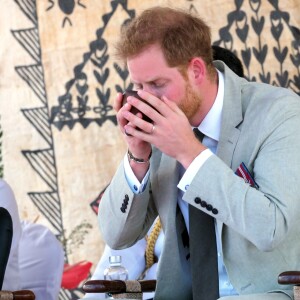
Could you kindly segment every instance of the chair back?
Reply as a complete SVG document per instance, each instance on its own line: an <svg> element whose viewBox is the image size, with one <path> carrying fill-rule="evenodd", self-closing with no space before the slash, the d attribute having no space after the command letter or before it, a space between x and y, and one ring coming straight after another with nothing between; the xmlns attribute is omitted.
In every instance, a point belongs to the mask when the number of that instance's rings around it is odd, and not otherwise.
<svg viewBox="0 0 300 300"><path fill-rule="evenodd" d="M156 280L128 280L124 281L120 280L89 280L84 283L82 290L86 293L106 293L114 299L142 299L143 292L151 292L155 291L156 285Z"/></svg>
<svg viewBox="0 0 300 300"><path fill-rule="evenodd" d="M300 271L287 271L280 273L278 277L278 283L284 285L291 285L293 286L294 300L300 300Z"/></svg>
<svg viewBox="0 0 300 300"><path fill-rule="evenodd" d="M35 300L35 294L30 290L19 290L17 291L0 291L0 299L3 300Z"/></svg>

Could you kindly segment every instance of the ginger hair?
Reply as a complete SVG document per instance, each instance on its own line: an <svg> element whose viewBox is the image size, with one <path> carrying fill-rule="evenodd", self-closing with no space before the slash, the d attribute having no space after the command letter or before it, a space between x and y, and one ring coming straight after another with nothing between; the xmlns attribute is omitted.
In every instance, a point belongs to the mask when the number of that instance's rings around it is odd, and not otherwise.
<svg viewBox="0 0 300 300"><path fill-rule="evenodd" d="M121 34L116 46L116 53L117 57L125 62L128 58L133 57L145 50L148 47L156 44L160 46L162 50L167 63L171 67L186 68L191 59L195 57L201 57L205 63L210 74L212 75L214 71L213 62L213 56L211 46L211 34L210 29L206 23L200 18L182 10L165 7L154 7L145 10L140 15L124 24L121 29Z"/></svg>

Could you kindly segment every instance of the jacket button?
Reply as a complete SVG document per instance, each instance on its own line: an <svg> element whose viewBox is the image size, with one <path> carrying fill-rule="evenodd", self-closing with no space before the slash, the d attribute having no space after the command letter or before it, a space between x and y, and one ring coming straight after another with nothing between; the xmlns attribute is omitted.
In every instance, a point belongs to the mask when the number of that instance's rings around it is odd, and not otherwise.
<svg viewBox="0 0 300 300"><path fill-rule="evenodd" d="M201 203L201 199L198 197L197 196L194 200L194 201L196 204L200 204Z"/></svg>
<svg viewBox="0 0 300 300"><path fill-rule="evenodd" d="M212 205L208 204L206 208L207 208L208 211L212 211L213 208Z"/></svg>
<svg viewBox="0 0 300 300"><path fill-rule="evenodd" d="M212 209L212 213L216 215L217 213L218 215L218 209L214 208Z"/></svg>
<svg viewBox="0 0 300 300"><path fill-rule="evenodd" d="M202 207L206 207L207 206L207 202L205 201L201 201L201 205Z"/></svg>
<svg viewBox="0 0 300 300"><path fill-rule="evenodd" d="M126 197L123 202L123 203L128 204L129 201Z"/></svg>
<svg viewBox="0 0 300 300"><path fill-rule="evenodd" d="M122 207L120 208L121 212L125 213L126 209Z"/></svg>
<svg viewBox="0 0 300 300"><path fill-rule="evenodd" d="M125 208L127 208L127 204L123 203L121 208L127 209Z"/></svg>

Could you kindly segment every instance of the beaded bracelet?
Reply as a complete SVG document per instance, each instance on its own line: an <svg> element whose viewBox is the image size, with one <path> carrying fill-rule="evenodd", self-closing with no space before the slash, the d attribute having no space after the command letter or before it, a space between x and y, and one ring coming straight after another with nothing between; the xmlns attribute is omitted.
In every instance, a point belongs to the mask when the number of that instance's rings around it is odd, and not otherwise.
<svg viewBox="0 0 300 300"><path fill-rule="evenodd" d="M128 156L129 160L133 160L134 162L142 164L145 163L149 163L150 161L150 159L152 155L152 148L148 158L147 159L147 160L142 159L134 157L132 153L128 150L127 154Z"/></svg>

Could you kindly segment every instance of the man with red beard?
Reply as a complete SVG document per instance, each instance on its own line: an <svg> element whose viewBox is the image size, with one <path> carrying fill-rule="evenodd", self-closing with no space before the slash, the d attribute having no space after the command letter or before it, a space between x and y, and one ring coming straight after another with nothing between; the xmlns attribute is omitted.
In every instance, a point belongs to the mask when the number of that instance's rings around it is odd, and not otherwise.
<svg viewBox="0 0 300 300"><path fill-rule="evenodd" d="M157 272L157 286L154 299L245 300L289 299L291 291L277 283L278 274L286 270L300 268L300 244L294 242L300 234L299 220L300 202L300 176L298 169L300 162L300 98L291 91L264 84L252 83L236 75L222 62L213 60L210 29L202 19L180 10L155 6L123 26L117 48L117 54L127 65L132 83L140 98L130 96L122 107L122 94L116 97L114 108L117 112L118 124L128 146L128 151L111 183L104 193L99 209L99 224L105 241L111 248L118 249L127 248L145 236L156 217L160 217L165 238ZM140 111L133 114L132 107ZM147 116L151 121L143 119L143 115Z"/></svg>

